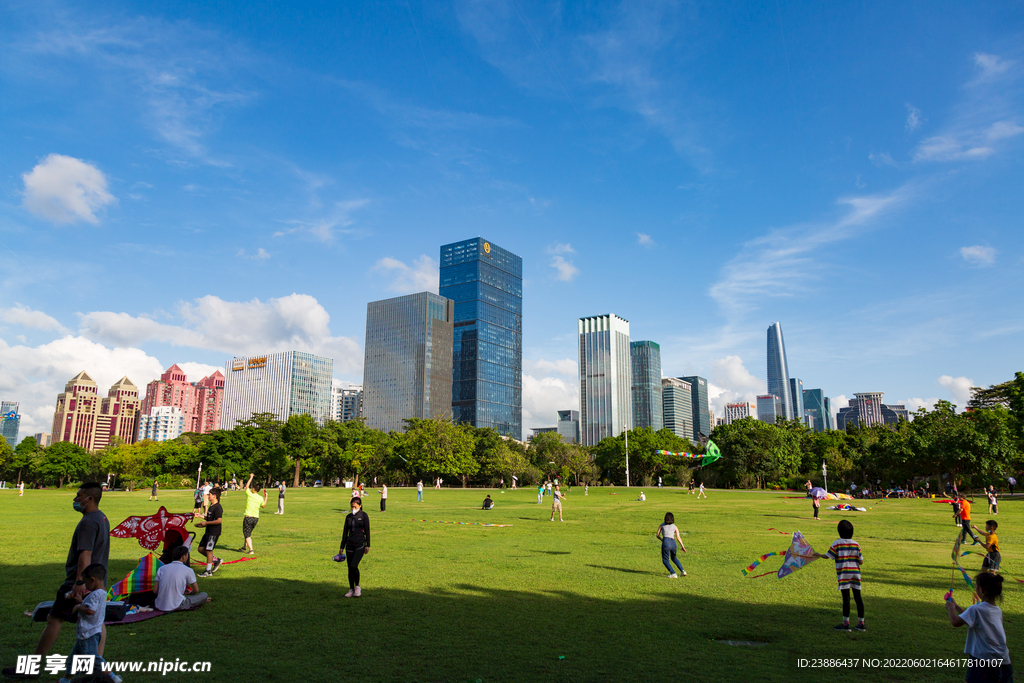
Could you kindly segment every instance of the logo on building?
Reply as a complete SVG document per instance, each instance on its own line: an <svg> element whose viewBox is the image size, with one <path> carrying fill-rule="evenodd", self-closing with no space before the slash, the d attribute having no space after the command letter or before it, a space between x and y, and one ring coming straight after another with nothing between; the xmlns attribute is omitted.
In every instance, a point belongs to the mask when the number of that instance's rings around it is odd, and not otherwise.
<svg viewBox="0 0 1024 683"><path fill-rule="evenodd" d="M265 367L267 363L267 357L262 357L252 358L248 359L248 368L252 369Z"/></svg>
<svg viewBox="0 0 1024 683"><path fill-rule="evenodd" d="M242 371L245 367L245 360L234 360L232 364L232 371Z"/></svg>
<svg viewBox="0 0 1024 683"><path fill-rule="evenodd" d="M491 245L487 242L485 242L483 246L484 253L489 255L491 251Z"/></svg>

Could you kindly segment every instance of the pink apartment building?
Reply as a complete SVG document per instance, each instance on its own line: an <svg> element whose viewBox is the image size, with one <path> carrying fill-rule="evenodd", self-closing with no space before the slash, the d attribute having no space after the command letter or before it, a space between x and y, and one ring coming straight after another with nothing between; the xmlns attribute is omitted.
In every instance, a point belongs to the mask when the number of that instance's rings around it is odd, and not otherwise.
<svg viewBox="0 0 1024 683"><path fill-rule="evenodd" d="M185 372L175 363L163 373L160 378L149 383L142 404L142 414L149 415L153 408L167 406L179 407L186 417L185 432L208 433L220 428L221 409L223 400L224 376L219 370L197 382L191 384L187 379Z"/></svg>

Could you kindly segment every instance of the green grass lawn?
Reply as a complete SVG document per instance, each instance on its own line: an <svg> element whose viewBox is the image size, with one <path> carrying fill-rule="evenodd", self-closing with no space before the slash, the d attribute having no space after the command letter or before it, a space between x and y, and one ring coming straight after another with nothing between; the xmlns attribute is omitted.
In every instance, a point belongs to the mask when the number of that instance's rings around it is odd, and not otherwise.
<svg viewBox="0 0 1024 683"><path fill-rule="evenodd" d="M639 489L573 488L564 507L565 523L549 522L550 502L538 506L535 489L491 493L498 506L490 513L479 509L486 491L425 490L425 503L415 503L415 490L392 488L387 513L379 513L377 495L367 499L373 548L362 564L363 598L347 599L346 565L333 563L349 498L342 489L289 489L285 517L277 516L275 491L254 535L257 560L222 567L215 577L198 582L215 600L200 610L109 629L107 660L210 660L213 673L187 677L222 681L531 681L675 681L890 680L961 681L965 671L936 668L799 669L798 659L961 658L967 628L950 628L942 598L950 583L950 550L955 533L949 506L921 500L886 500L864 513L821 512L822 522L811 520L811 503L765 492L710 491L706 501L679 489L645 489L647 502L634 501ZM41 630L21 613L52 596L63 577L63 563L78 514L72 510L70 492L0 490L0 574L2 581L0 652L5 667L32 650ZM789 538L767 528L801 532L822 553L837 536L836 522L851 518L865 557L863 571L868 633L834 633L842 611L832 563L820 559L786 579L744 577L740 571L762 553L787 549ZM150 514L162 504L172 511L191 512L191 491L160 492L160 503L147 502L149 491L105 494L101 506L114 526L131 514ZM689 552L681 557L688 577L667 580L654 534L666 511L673 511ZM1024 575L1020 502L1003 500L998 518L1004 569ZM1024 655L1024 585L1008 581L1002 610L1012 658ZM222 501L227 521L219 553L225 560L240 558L242 494L228 492ZM135 540L111 539L110 572L114 581L123 577L145 552ZM65 627L53 652L67 655L73 645L73 629ZM505 528L431 523L434 520L512 524ZM960 604L971 604L965 583L957 576L954 590ZM136 674L125 681L158 681L187 676ZM988 518L981 498L972 509L979 527ZM982 558L969 555L963 562L974 574ZM757 569L776 570L781 559L772 557ZM729 645L722 641L758 641L761 647Z"/></svg>

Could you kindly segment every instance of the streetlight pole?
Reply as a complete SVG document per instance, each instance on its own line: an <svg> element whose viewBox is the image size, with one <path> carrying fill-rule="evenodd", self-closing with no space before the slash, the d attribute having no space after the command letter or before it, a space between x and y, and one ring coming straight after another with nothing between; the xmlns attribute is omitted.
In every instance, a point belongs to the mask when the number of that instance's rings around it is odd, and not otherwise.
<svg viewBox="0 0 1024 683"><path fill-rule="evenodd" d="M828 490L827 483L827 467L825 461L823 461L822 468L825 484L825 488L826 494Z"/></svg>
<svg viewBox="0 0 1024 683"><path fill-rule="evenodd" d="M624 432L625 436L625 442L626 464L626 486L630 487L629 459L628 448L628 429Z"/></svg>

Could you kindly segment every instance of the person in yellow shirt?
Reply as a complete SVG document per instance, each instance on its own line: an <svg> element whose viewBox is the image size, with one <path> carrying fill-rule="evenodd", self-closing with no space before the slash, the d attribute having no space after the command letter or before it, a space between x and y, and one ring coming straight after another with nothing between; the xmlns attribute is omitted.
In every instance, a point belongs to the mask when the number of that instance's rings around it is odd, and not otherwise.
<svg viewBox="0 0 1024 683"><path fill-rule="evenodd" d="M245 487L246 503L243 519L243 528L244 544L240 551L254 554L251 538L252 533L258 522L260 508L266 507L267 501L267 491L258 484L253 485L254 474L250 474L250 477ZM263 491L262 497L258 494Z"/></svg>
<svg viewBox="0 0 1024 683"><path fill-rule="evenodd" d="M989 519L986 523L986 528L984 532L972 525L972 527L980 532L986 538L982 544L987 552L983 560L982 571L985 572L998 573L1001 561L1001 557L999 549L999 541L996 532L998 525L996 521Z"/></svg>

